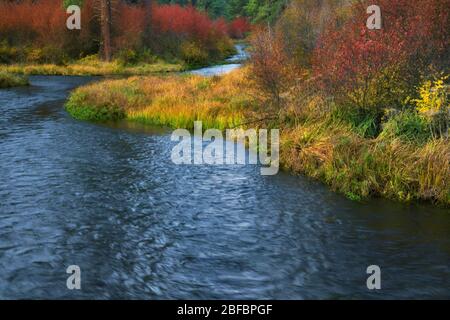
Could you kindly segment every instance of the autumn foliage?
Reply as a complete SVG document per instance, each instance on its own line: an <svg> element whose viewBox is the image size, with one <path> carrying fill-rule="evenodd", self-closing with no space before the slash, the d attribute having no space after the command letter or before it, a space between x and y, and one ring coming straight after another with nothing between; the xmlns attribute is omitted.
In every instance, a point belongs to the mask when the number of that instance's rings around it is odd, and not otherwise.
<svg viewBox="0 0 450 320"><path fill-rule="evenodd" d="M363 107L377 106L382 107L389 107L381 104L394 104L390 107L401 104L406 97L424 74L433 71L442 71L448 68L449 44L449 32L448 25L450 0L380 0L376 2L381 7L383 24L381 30L369 30L366 25L368 15L365 11L372 1L367 1L353 5L350 16L341 26L331 21L325 32L321 35L317 46L314 51L313 70L324 88L334 95L338 95L344 92L349 93L354 103Z"/></svg>
<svg viewBox="0 0 450 320"><path fill-rule="evenodd" d="M198 10L191 6L183 7L179 5L153 5L151 16L151 40L144 43L142 34L146 25L146 16L145 7L141 5L131 5L121 1L114 1L112 28L113 35L113 48L115 52L126 49L139 50L144 47L151 49L154 53L180 57L182 44L186 42L196 46L198 51L205 52L207 56L217 56L226 55L232 46L229 40L229 34L240 38L248 30L248 26L245 22L240 20L229 23L222 19L214 21L205 13ZM45 0L34 1L30 0L26 0L18 2L0 2L0 38L7 42L8 46L29 47L51 47L55 50L64 51L64 55L74 58L98 52L100 44L99 7L97 0L85 0L81 9L82 27L80 31L69 31L66 27L67 15L61 1Z"/></svg>
<svg viewBox="0 0 450 320"><path fill-rule="evenodd" d="M52 41L56 42L64 31L65 22L66 16L60 3L56 1L42 1L38 3L34 3L31 1L25 1L21 3L9 2L4 2L0 4L0 30L3 38L13 35L18 38L18 36L37 39L44 42L48 42Z"/></svg>
<svg viewBox="0 0 450 320"><path fill-rule="evenodd" d="M282 102L282 95L292 84L293 79L299 75L295 72L297 68L290 63L289 57L285 54L282 41L272 30L266 31L258 27L250 38L251 46L250 52L252 60L250 67L249 77L260 90L267 103L269 109L280 109Z"/></svg>
<svg viewBox="0 0 450 320"><path fill-rule="evenodd" d="M167 34L171 34L181 38L185 38L193 39L197 41L207 42L212 37L219 37L230 36L234 38L242 38L250 29L250 25L245 18L238 18L228 23L224 18L220 18L214 21L209 18L206 13L202 12L191 6L183 7L179 5L154 5L152 11L152 30L155 35ZM119 24L121 32L126 33L137 33L141 31L144 25L145 13L142 7L138 6L131 6L124 4L120 4L118 25Z"/></svg>
<svg viewBox="0 0 450 320"><path fill-rule="evenodd" d="M244 17L240 17L235 19L229 24L228 32L231 37L241 39L239 38L244 38L246 34L250 31L251 27L251 26L248 20Z"/></svg>

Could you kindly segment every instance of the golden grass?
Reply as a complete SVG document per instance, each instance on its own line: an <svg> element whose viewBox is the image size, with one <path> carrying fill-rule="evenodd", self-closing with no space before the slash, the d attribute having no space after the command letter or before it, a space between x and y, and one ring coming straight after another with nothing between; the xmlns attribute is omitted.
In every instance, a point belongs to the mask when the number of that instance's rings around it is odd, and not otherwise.
<svg viewBox="0 0 450 320"><path fill-rule="evenodd" d="M282 131L280 161L283 167L293 172L305 174L325 182L334 190L346 194L349 198L358 199L374 196L381 196L401 201L424 200L450 206L450 141L446 139L434 139L423 145L407 142L398 138L364 138L357 134L349 124L331 122L327 118L320 120L306 121L294 127Z"/></svg>
<svg viewBox="0 0 450 320"><path fill-rule="evenodd" d="M81 106L102 107L108 105L119 106L124 112L127 119L156 125L168 126L174 128L193 128L193 122L198 120L203 122L205 128L212 127L222 129L236 126L242 123L244 118L244 112L248 115L252 109L253 100L245 89L246 82L239 71L226 77L217 77L207 78L193 75L156 77L131 77L127 79L115 80L108 80L80 88L73 93L68 104L73 105L75 101Z"/></svg>
<svg viewBox="0 0 450 320"><path fill-rule="evenodd" d="M83 60L66 65L44 64L24 64L0 65L0 68L5 71L11 73L31 75L55 75L78 76L90 76L113 75L144 75L171 72L179 72L186 68L180 64L173 64L162 62L158 62L151 64L140 64L132 66L124 66L117 61L106 62L90 59L83 61Z"/></svg>

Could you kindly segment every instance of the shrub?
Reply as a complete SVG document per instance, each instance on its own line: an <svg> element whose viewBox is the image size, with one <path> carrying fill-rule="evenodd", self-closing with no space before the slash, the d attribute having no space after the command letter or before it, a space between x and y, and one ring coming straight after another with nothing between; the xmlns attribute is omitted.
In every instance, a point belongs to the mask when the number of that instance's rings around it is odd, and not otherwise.
<svg viewBox="0 0 450 320"><path fill-rule="evenodd" d="M4 64L11 63L15 60L16 60L20 53L19 49L14 47L9 46L6 41L2 41L2 43L0 43L0 63Z"/></svg>
<svg viewBox="0 0 450 320"><path fill-rule="evenodd" d="M216 55L218 59L222 59L236 53L236 50L233 44L233 42L229 39L224 37L218 40L217 41L216 45L217 53Z"/></svg>
<svg viewBox="0 0 450 320"><path fill-rule="evenodd" d="M153 5L152 18L152 36L149 41L145 41L138 35L142 34L145 24L145 13L142 6L133 6L121 4L117 23L119 27L117 28L119 33L116 40L116 45L120 47L130 48L135 50L141 46L151 49L152 52L170 58L174 57L184 59L188 64L197 65L202 65L211 60L224 57L232 52L233 47L227 35L229 27L224 19L213 21L208 17L206 13L200 11L191 6L185 7L178 5Z"/></svg>
<svg viewBox="0 0 450 320"><path fill-rule="evenodd" d="M152 64L157 62L158 60L157 56L152 53L150 49L145 48L141 50L141 51L139 54L139 61L145 63Z"/></svg>
<svg viewBox="0 0 450 320"><path fill-rule="evenodd" d="M139 57L135 50L129 49L123 49L119 51L115 56L120 64L125 65L131 65L135 64L139 61Z"/></svg>
<svg viewBox="0 0 450 320"><path fill-rule="evenodd" d="M23 76L16 75L9 73L1 71L0 72L0 88L6 88L20 86L25 86L29 84L28 79L27 77Z"/></svg>
<svg viewBox="0 0 450 320"><path fill-rule="evenodd" d="M450 116L450 105L448 99L448 86L445 85L445 80L447 80L448 76L437 79L433 81L429 80L425 81L423 85L419 87L419 99L413 99L412 102L415 103L417 111L424 117L427 119L430 124L431 132L440 136L448 135Z"/></svg>
<svg viewBox="0 0 450 320"><path fill-rule="evenodd" d="M0 47L0 63L11 63L26 60L36 63L46 63L50 62L63 63L69 58L76 59L99 51L100 25L97 0L68 0L63 2L50 0L26 0L10 2L0 2L0 38L5 40ZM144 6L134 4L124 1L113 1L113 18L112 41L114 53L126 64L132 64L137 61L130 50L134 50L139 58L145 58L139 53L145 48L150 49L152 53L164 56L179 58L183 51L180 46L184 42L195 43L209 56L201 61L221 57L223 52L231 52L227 48L231 47L227 33L229 26L223 19L215 22L208 17L206 13L198 10L191 6L185 7L178 5L162 5L154 4L152 9L151 30L150 37L146 37L147 17ZM82 27L79 31L68 30L65 25L67 17L64 6L74 2L82 4ZM10 48L18 47L20 52L27 48L29 54L17 55Z"/></svg>
<svg viewBox="0 0 450 320"><path fill-rule="evenodd" d="M449 0L416 0L412 2L408 0L380 0L376 3L382 8L384 27L380 30L368 30L365 24L367 19L366 9L371 1L356 2L352 7L351 17L342 24L338 23L331 23L326 31L320 37L319 44L315 50L313 60L314 71L317 76L322 87L329 93L355 103L362 107L400 107L402 102L413 93L412 89L416 85L421 73L425 73L430 65L439 70L445 70L448 66L449 35L447 25Z"/></svg>
<svg viewBox="0 0 450 320"><path fill-rule="evenodd" d="M61 49L51 45L48 45L41 48L36 48L32 47L25 49L26 55L26 61L32 63L48 63L63 64L67 62L68 58L66 54Z"/></svg>
<svg viewBox="0 0 450 320"><path fill-rule="evenodd" d="M331 117L333 120L338 122L342 121L346 123L351 125L355 132L363 137L370 138L376 137L379 133L381 124L382 113L377 110L369 110L361 108L356 108L352 106L335 106L332 110Z"/></svg>
<svg viewBox="0 0 450 320"><path fill-rule="evenodd" d="M283 49L283 45L279 37L276 36L271 28L267 29L262 29L255 31L250 40L251 46L250 53L251 57L250 72L250 77L254 82L263 94L263 98L269 103L269 107L274 108L276 112L282 107L283 101L283 94L292 84L294 78L298 76L295 66L291 64Z"/></svg>
<svg viewBox="0 0 450 320"><path fill-rule="evenodd" d="M304 67L310 67L313 52L317 45L318 39L331 17L335 17L336 21L340 21L346 18L348 11L347 0L340 0L328 1L326 6L322 1L300 0L291 0L282 14L276 25L277 30L281 36L283 41L286 53L295 61L295 63Z"/></svg>
<svg viewBox="0 0 450 320"><path fill-rule="evenodd" d="M182 58L188 65L193 66L197 66L206 64L208 60L208 54L204 49L200 47L200 45L194 42L184 42L181 46L181 54Z"/></svg>
<svg viewBox="0 0 450 320"><path fill-rule="evenodd" d="M250 30L250 24L248 20L244 17L239 17L230 22L228 29L228 34L233 38L237 39L241 39L245 37Z"/></svg>
<svg viewBox="0 0 450 320"><path fill-rule="evenodd" d="M14 47L18 48L19 52L28 51L18 55L0 55L2 62L7 63L20 62L28 59L32 61L63 63L68 57L77 58L81 55L89 53L98 49L98 45L96 41L98 35L93 31L92 24L96 21L94 13L94 0L85 0L83 7L82 22L83 28L79 31L71 31L66 28L66 12L61 1L42 0L38 1L24 0L25 1L4 2L0 2L0 38L5 39L2 45L2 53L5 53L4 47Z"/></svg>
<svg viewBox="0 0 450 320"><path fill-rule="evenodd" d="M428 121L424 117L420 115L416 112L412 110L406 110L401 112L400 112L389 119L383 126L383 130L381 134L380 133L380 138L399 138L405 141L415 142L421 144L427 142L432 136Z"/></svg>

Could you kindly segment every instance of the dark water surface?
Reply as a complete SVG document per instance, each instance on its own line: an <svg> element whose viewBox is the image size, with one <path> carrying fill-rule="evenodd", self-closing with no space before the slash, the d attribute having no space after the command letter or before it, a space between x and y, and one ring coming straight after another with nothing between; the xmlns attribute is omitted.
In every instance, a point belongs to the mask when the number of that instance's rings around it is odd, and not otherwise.
<svg viewBox="0 0 450 320"><path fill-rule="evenodd" d="M129 299L278 298L282 299L313 298L450 298L450 210L418 205L408 206L384 200L356 203L332 192L321 184L283 173L270 177L261 176L257 166L178 166L171 163L170 155L173 144L167 131L133 126L117 128L76 121L70 118L62 108L70 89L92 80L78 77L31 77L32 87L0 90L0 298L124 298ZM382 268L382 291L370 292L366 287L366 267L375 264ZM82 272L82 291L69 291L66 287L68 265L80 265Z"/></svg>

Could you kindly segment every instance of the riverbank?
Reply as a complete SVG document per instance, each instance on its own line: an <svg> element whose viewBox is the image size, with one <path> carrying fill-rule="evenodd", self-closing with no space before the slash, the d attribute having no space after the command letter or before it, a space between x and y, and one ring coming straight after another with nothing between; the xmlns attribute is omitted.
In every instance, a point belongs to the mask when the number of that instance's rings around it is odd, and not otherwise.
<svg viewBox="0 0 450 320"><path fill-rule="evenodd" d="M17 75L2 71L0 71L0 88L7 88L14 87L30 85L27 77Z"/></svg>
<svg viewBox="0 0 450 320"><path fill-rule="evenodd" d="M188 67L182 63L171 63L160 61L153 63L139 63L132 65L126 65L117 60L110 62L101 61L97 58L89 57L66 65L48 64L22 64L0 65L0 69L10 73L25 75L53 75L76 76L102 76L117 75L121 76L157 74L184 71Z"/></svg>
<svg viewBox="0 0 450 320"><path fill-rule="evenodd" d="M0 69L7 73L22 75L62 76L135 76L154 75L180 72L198 69L204 67L231 64L235 64L245 60L246 56L241 52L243 45L237 44L236 48L230 48L224 51L223 55L212 59L207 59L200 61L184 61L175 59L174 62L169 62L159 59L153 62L138 61L131 63L124 62L119 59L115 59L109 62L100 60L96 55L86 57L82 59L65 64L43 63L24 63L0 64Z"/></svg>
<svg viewBox="0 0 450 320"><path fill-rule="evenodd" d="M281 164L283 168L297 174L304 174L324 182L334 190L344 194L350 199L359 200L370 197L384 197L401 201L427 201L446 206L450 206L450 170L448 164L450 160L450 143L448 139L432 139L424 141L408 141L391 131L393 123L388 123L382 133L374 138L366 138L358 128L335 116L334 112L318 113L305 106L301 114L289 114L280 119L254 122L265 112L255 99L255 90L246 80L245 69L236 71L222 77L207 78L193 75L163 77L136 77L120 80L109 80L82 87L73 92L66 105L67 111L76 119L97 121L123 119L154 125L161 125L173 128L192 128L194 120L202 120L205 128L216 128L223 129L249 123L253 126L281 128Z"/></svg>
<svg viewBox="0 0 450 320"><path fill-rule="evenodd" d="M174 62L168 62L154 57L154 61L150 62L140 61L136 61L129 63L120 59L115 59L109 62L100 60L96 55L88 56L82 59L65 64L43 63L38 64L30 63L0 64L0 69L7 73L22 75L37 75L50 76L54 75L65 76L135 76L154 75L181 72L204 67L217 65L238 63L246 58L245 52L243 51L244 45L236 41L235 47L224 49L223 55L215 59L207 60L200 62L192 61L191 63L180 60L174 60Z"/></svg>

